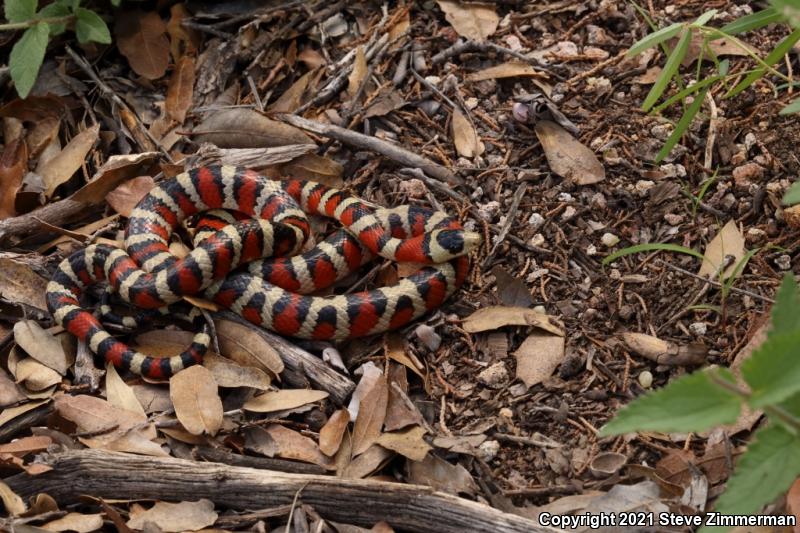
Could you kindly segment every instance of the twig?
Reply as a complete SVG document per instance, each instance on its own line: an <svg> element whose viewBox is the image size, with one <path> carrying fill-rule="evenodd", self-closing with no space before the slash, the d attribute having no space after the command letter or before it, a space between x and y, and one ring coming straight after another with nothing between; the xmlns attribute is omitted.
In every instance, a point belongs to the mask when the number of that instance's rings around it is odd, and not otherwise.
<svg viewBox="0 0 800 533"><path fill-rule="evenodd" d="M489 252L483 262L483 268L486 268L493 257L500 244L504 241L510 230L516 217L520 203L527 189L527 183L523 182L519 186L515 192L513 197L512 204L510 207L506 216L506 220L502 227Z"/></svg>
<svg viewBox="0 0 800 533"><path fill-rule="evenodd" d="M396 162L409 167L416 167L421 169L429 176L446 182L452 185L462 185L464 181L446 168L402 147L377 138L362 134L333 125L310 120L295 115L281 114L277 118L292 125L308 131L334 139L349 145L379 153Z"/></svg>
<svg viewBox="0 0 800 533"><path fill-rule="evenodd" d="M486 42L483 43L470 40L464 41L460 40L452 46L438 53L432 57L431 61L434 66L442 63L449 58L463 53L476 52L484 52L492 51L509 56L537 67L547 72L557 79L561 80L563 78L553 73L537 59L525 55L521 53L501 46L494 43Z"/></svg>

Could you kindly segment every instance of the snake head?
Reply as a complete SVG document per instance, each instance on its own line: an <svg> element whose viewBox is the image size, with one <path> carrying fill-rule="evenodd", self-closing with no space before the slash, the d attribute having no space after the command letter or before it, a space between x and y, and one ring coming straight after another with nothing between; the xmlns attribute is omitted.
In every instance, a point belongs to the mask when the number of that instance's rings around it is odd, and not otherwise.
<svg viewBox="0 0 800 533"><path fill-rule="evenodd" d="M434 231L431 240L430 253L435 262L443 262L459 256L466 255L472 252L481 242L481 235L475 232L466 231L461 229L443 229Z"/></svg>

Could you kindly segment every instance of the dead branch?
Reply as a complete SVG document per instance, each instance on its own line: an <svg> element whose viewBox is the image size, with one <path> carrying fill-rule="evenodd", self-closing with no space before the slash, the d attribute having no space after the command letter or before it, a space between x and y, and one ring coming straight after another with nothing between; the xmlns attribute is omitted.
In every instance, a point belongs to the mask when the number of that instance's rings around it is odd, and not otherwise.
<svg viewBox="0 0 800 533"><path fill-rule="evenodd" d="M26 499L44 491L62 504L79 503L81 494L90 494L96 497L122 499L152 499L174 501L208 499L220 505L238 509L259 509L290 504L298 492L303 503L313 506L319 514L327 519L370 526L384 519L396 528L416 532L460 533L464 531L477 532L541 532L556 533L555 529L540 526L534 521L422 486L369 480L345 479L328 476L293 474L208 463L199 463L175 458L149 457L96 450L76 450L45 456L45 462L54 469L38 476L19 474L5 480L14 492Z"/></svg>

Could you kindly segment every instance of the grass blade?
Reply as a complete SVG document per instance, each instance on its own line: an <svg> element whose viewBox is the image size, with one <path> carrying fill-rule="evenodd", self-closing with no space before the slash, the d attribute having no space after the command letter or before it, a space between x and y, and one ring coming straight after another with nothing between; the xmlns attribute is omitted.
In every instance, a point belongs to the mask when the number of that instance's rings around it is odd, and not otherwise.
<svg viewBox="0 0 800 533"><path fill-rule="evenodd" d="M771 66L778 62L782 57L790 51L793 46L800 38L800 28L795 30L778 44L767 56L763 62ZM729 91L724 97L729 98L738 94L747 88L766 73L766 68L763 67L756 69Z"/></svg>
<svg viewBox="0 0 800 533"><path fill-rule="evenodd" d="M689 28L685 28L682 33L677 45L673 51L669 56L660 76L649 92L642 107L644 111L649 111L664 92L673 76L676 74L679 67L688 50L690 40L691 32Z"/></svg>
<svg viewBox="0 0 800 533"><path fill-rule="evenodd" d="M800 112L800 99L796 99L784 108L780 110L779 114L782 115L792 114Z"/></svg>
<svg viewBox="0 0 800 533"><path fill-rule="evenodd" d="M718 9L712 9L705 12L698 17L691 25L696 27L700 27L705 25L714 16L718 13Z"/></svg>
<svg viewBox="0 0 800 533"><path fill-rule="evenodd" d="M735 35L763 27L771 23L780 21L785 18L773 8L771 7L742 17L724 26L719 30L730 35Z"/></svg>
<svg viewBox="0 0 800 533"><path fill-rule="evenodd" d="M693 119L701 107L708 89L704 89L694 97L694 100L683 115L677 124L674 130L657 155L655 159L655 163L660 163L672 150L689 127Z"/></svg>
<svg viewBox="0 0 800 533"><path fill-rule="evenodd" d="M671 25L649 34L632 45L627 54L628 57L636 56L645 50L656 46L665 41L670 39L678 34L683 26L683 23L675 23Z"/></svg>
<svg viewBox="0 0 800 533"><path fill-rule="evenodd" d="M692 249L678 245L667 243L647 243L628 247L613 253L603 259L602 263L603 267L619 258L629 255L637 253L653 251L668 251L682 253L693 256L700 259L704 258L703 254Z"/></svg>

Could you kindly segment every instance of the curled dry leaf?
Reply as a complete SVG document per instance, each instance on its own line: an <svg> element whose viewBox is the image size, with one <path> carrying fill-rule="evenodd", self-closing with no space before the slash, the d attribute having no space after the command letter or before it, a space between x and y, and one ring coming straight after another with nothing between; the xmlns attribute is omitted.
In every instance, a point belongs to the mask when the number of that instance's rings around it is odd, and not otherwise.
<svg viewBox="0 0 800 533"><path fill-rule="evenodd" d="M145 152L140 154L128 155L111 155L97 172L90 182L76 192L71 198L76 201L83 202L93 205L98 205L105 201L106 195L121 183L134 177L146 174L158 155L158 152Z"/></svg>
<svg viewBox="0 0 800 533"><path fill-rule="evenodd" d="M56 155L40 168L36 168L38 173L42 177L45 188L45 194L49 198L58 186L70 179L83 164L87 155L99 137L99 124L95 124L77 135Z"/></svg>
<svg viewBox="0 0 800 533"><path fill-rule="evenodd" d="M13 328L15 342L32 357L49 368L64 376L74 361L65 351L60 340L48 331L43 329L37 322L30 320L19 320Z"/></svg>
<svg viewBox="0 0 800 533"><path fill-rule="evenodd" d="M403 337L396 333L389 333L388 338L388 347L387 354L389 358L403 365L413 371L424 381L425 377L415 363L407 354Z"/></svg>
<svg viewBox="0 0 800 533"><path fill-rule="evenodd" d="M398 430L413 424L423 424L423 419L422 415L415 405L407 395L408 387L406 372L406 368L396 364L390 366L389 377L388 375L389 391L386 418L384 424L385 429L388 431Z"/></svg>
<svg viewBox="0 0 800 533"><path fill-rule="evenodd" d="M76 425L79 432L97 435L90 439L80 439L85 444L92 447L103 447L107 444L116 440L132 430L139 433L148 440L155 438L156 434L152 424L145 425L147 421L146 417L128 410L117 407L102 399L86 395L77 395L73 396L63 395L55 398L55 409L61 417L70 421Z"/></svg>
<svg viewBox="0 0 800 533"><path fill-rule="evenodd" d="M289 162L278 166L281 174L307 180L317 181L326 185L339 188L344 185L343 177L344 167L337 162L329 158L310 153L296 158Z"/></svg>
<svg viewBox="0 0 800 533"><path fill-rule="evenodd" d="M242 366L235 362L221 356L213 352L207 352L203 360L203 365L211 371L217 384L222 387L234 388L235 387L248 387L260 390L266 390L270 388L271 380L270 376L262 369L250 366Z"/></svg>
<svg viewBox="0 0 800 533"><path fill-rule="evenodd" d="M539 120L535 127L535 133L541 143L551 170L563 178L570 180L579 185L587 185L597 183L605 179L605 170L602 164L597 158L593 151L578 141L568 132L556 123L545 120Z"/></svg>
<svg viewBox="0 0 800 533"><path fill-rule="evenodd" d="M115 19L115 26L114 31L118 48L127 59L132 69L138 74L150 80L161 78L166 72L169 62L170 43L166 33L166 25L156 12L145 13L137 10L119 14Z"/></svg>
<svg viewBox="0 0 800 533"><path fill-rule="evenodd" d="M470 158L480 155L484 152L484 146L471 123L458 107L453 109L451 127L454 144L459 155Z"/></svg>
<svg viewBox="0 0 800 533"><path fill-rule="evenodd" d="M30 436L21 438L9 443L4 444L0 444L0 454L5 454L14 455L20 457L33 453L37 453L46 449L54 441L48 436Z"/></svg>
<svg viewBox="0 0 800 533"><path fill-rule="evenodd" d="M170 49L172 57L176 61L183 58L184 54L196 54L201 38L198 31L190 28L184 27L182 23L186 19L192 16L183 3L176 3L170 7L170 17L166 29L170 37Z"/></svg>
<svg viewBox="0 0 800 533"><path fill-rule="evenodd" d="M49 401L44 399L26 403L15 407L5 408L0 411L0 427L17 417L23 415L23 414L43 405Z"/></svg>
<svg viewBox="0 0 800 533"><path fill-rule="evenodd" d="M392 450L414 461L422 461L430 450L431 446L425 441L423 437L426 432L421 426L416 425L401 431L385 433L381 434L375 443L387 449Z"/></svg>
<svg viewBox="0 0 800 533"><path fill-rule="evenodd" d="M391 89L384 90L377 98L375 98L365 111L364 116L365 118L369 118L377 116L383 116L406 105L406 102L402 96L398 91Z"/></svg>
<svg viewBox="0 0 800 533"><path fill-rule="evenodd" d="M90 533L101 529L105 520L101 513L93 514L84 514L75 512L71 512L58 519L43 524L41 528L48 531L60 532L65 531L80 533Z"/></svg>
<svg viewBox="0 0 800 533"><path fill-rule="evenodd" d="M334 456L340 447L344 433L350 420L348 411L345 409L339 409L333 413L325 425L321 428L319 438L319 448L325 455Z"/></svg>
<svg viewBox="0 0 800 533"><path fill-rule="evenodd" d="M278 424L271 424L264 429L275 443L277 451L275 455L282 458L302 461L318 465L328 469L333 469L333 463L331 459L322 454L317 445L313 440L300 434L300 433Z"/></svg>
<svg viewBox="0 0 800 533"><path fill-rule="evenodd" d="M11 380L6 372L0 369L0 409L23 401L27 398L19 386Z"/></svg>
<svg viewBox="0 0 800 533"><path fill-rule="evenodd" d="M484 434L477 434L475 435L451 436L438 436L433 439L433 445L439 448L445 449L451 452L472 455L477 455L478 448L488 437Z"/></svg>
<svg viewBox="0 0 800 533"><path fill-rule="evenodd" d="M348 83L347 92L351 99L355 96L360 85L366 77L368 72L368 66L363 45L356 47L355 57L352 71L348 77Z"/></svg>
<svg viewBox="0 0 800 533"><path fill-rule="evenodd" d="M126 525L132 529L141 530L146 528L146 524L150 523L161 531L168 532L197 531L210 526L217 520L218 515L214 510L214 503L206 499L193 502L184 501L176 504L163 502L158 502L151 508L145 511L137 513L131 513L131 518Z"/></svg>
<svg viewBox="0 0 800 533"><path fill-rule="evenodd" d="M192 134L197 142L206 142L211 143L221 148L257 148L290 145L295 144L309 144L313 141L300 130L285 123L272 120L251 109L245 109L238 108L218 111L206 119L196 127Z"/></svg>
<svg viewBox="0 0 800 533"><path fill-rule="evenodd" d="M497 79L513 77L532 77L547 78L546 74L535 70L531 65L518 61L512 61L504 63L467 75L467 80L472 81L480 81L490 79Z"/></svg>
<svg viewBox="0 0 800 533"><path fill-rule="evenodd" d="M385 420L388 400L388 386L385 377L381 376L375 383L371 390L365 395L360 405L359 412L354 424L353 435L353 455L356 456L365 451L376 441L380 434Z"/></svg>
<svg viewBox="0 0 800 533"><path fill-rule="evenodd" d="M268 110L272 113L292 113L300 106L313 78L319 75L319 71L312 69L298 79L282 94L278 98L274 103L269 106Z"/></svg>
<svg viewBox="0 0 800 533"><path fill-rule="evenodd" d="M596 477L600 478L607 477L616 473L627 463L628 459L626 455L612 452L604 452L597 455L592 461L590 465L590 472Z"/></svg>
<svg viewBox="0 0 800 533"><path fill-rule="evenodd" d="M284 368L283 362L275 348L256 331L253 326L248 326L229 320L215 320L214 322L220 349L224 355L243 366L251 366L265 370L275 376L281 375Z"/></svg>
<svg viewBox="0 0 800 533"><path fill-rule="evenodd" d="M472 477L466 469L459 464L452 464L434 454L427 454L423 461L410 461L406 464L409 471L409 482L426 485L438 490L454 494L477 494L477 487Z"/></svg>
<svg viewBox="0 0 800 533"><path fill-rule="evenodd" d="M185 120L186 114L192 105L193 91L195 80L195 62L193 57L187 55L182 57L177 63L175 69L172 74L167 90L165 105L165 111L167 116L179 124L183 124Z"/></svg>
<svg viewBox="0 0 800 533"><path fill-rule="evenodd" d="M477 41L483 41L495 32L500 20L492 4L481 4L475 3L465 4L451 0L436 0L439 6L445 14L446 20L451 24L458 34L465 38Z"/></svg>
<svg viewBox="0 0 800 533"><path fill-rule="evenodd" d="M565 338L560 336L537 334L530 334L514 354L517 363L516 368L516 376L524 382L526 386L530 387L541 382L550 377L565 357Z"/></svg>
<svg viewBox="0 0 800 533"><path fill-rule="evenodd" d="M328 392L306 389L282 389L275 391L270 391L246 401L243 406L245 410L262 413L288 410L323 400L329 396Z"/></svg>
<svg viewBox="0 0 800 533"><path fill-rule="evenodd" d="M697 275L716 277L722 268L727 256L732 256L733 260L724 270L722 274L723 279L729 278L735 271L738 264L745 255L745 241L743 236L734 220L730 220L708 244L705 251L703 261Z"/></svg>
<svg viewBox="0 0 800 533"><path fill-rule="evenodd" d="M491 330L510 325L519 326L534 326L556 335L563 336L564 331L554 318L528 308L500 306L492 306L478 310L463 320L463 327L469 333L474 333Z"/></svg>
<svg viewBox="0 0 800 533"><path fill-rule="evenodd" d="M697 343L686 345L680 345L645 334L627 332L620 335L629 349L640 355L660 364L680 366L688 366L701 364L705 361L709 350L704 345Z"/></svg>
<svg viewBox="0 0 800 533"><path fill-rule="evenodd" d="M151 176L139 176L120 185L106 195L106 201L116 212L125 217L129 217L133 209L139 202L151 189L155 187L155 182Z"/></svg>
<svg viewBox="0 0 800 533"><path fill-rule="evenodd" d="M179 372L170 378L170 397L175 408L175 413L178 419L187 431L195 435L205 433L214 436L221 427L223 419L223 409L222 402L218 394L218 387L210 371L201 365L194 365Z"/></svg>
<svg viewBox="0 0 800 533"><path fill-rule="evenodd" d="M394 452L375 444L350 462L340 471L343 478L352 478L359 479L364 478L383 467L389 460L395 456Z"/></svg>
<svg viewBox="0 0 800 533"><path fill-rule="evenodd" d="M61 382L63 378L59 373L30 357L25 357L17 362L12 372L17 382L23 385L27 390L36 392L43 391Z"/></svg>
<svg viewBox="0 0 800 533"><path fill-rule="evenodd" d="M350 414L350 419L355 420L358 416L360 404L367 393L371 391L375 383L382 377L383 373L373 362L368 361L355 371L355 375L362 375L355 390L351 396L350 402L347 408Z"/></svg>
<svg viewBox="0 0 800 533"><path fill-rule="evenodd" d="M46 302L44 297L48 281L33 270L29 265L6 256L0 256L0 270L3 274L0 278L0 293L7 301L28 305L43 310L47 309Z"/></svg>
<svg viewBox="0 0 800 533"><path fill-rule="evenodd" d="M105 379L106 391L106 397L109 403L117 407L131 411L142 416L146 416L145 411L142 406L132 388L122 380L113 364L107 362Z"/></svg>
<svg viewBox="0 0 800 533"><path fill-rule="evenodd" d="M12 491L4 482L0 481L0 499L3 503L6 511L12 516L18 516L26 511L27 508L22 498Z"/></svg>

